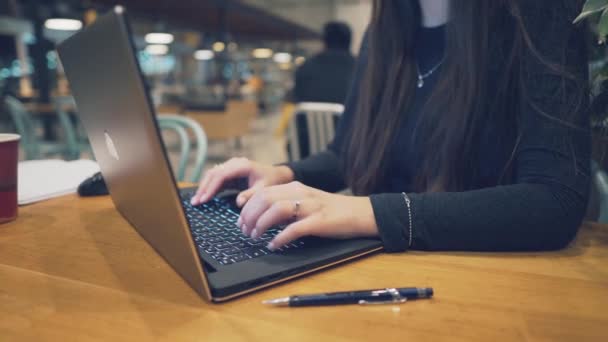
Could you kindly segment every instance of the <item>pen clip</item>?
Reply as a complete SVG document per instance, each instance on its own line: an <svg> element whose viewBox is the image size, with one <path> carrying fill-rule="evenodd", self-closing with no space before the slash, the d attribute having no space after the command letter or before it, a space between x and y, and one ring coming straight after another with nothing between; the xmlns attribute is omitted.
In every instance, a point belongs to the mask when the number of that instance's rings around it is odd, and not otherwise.
<svg viewBox="0 0 608 342"><path fill-rule="evenodd" d="M388 288L384 290L375 291L372 295L379 295L388 293L392 298L388 300L377 301L371 300L359 300L358 305L374 305L397 304L401 304L406 302L407 298L401 296L398 290L394 288Z"/></svg>

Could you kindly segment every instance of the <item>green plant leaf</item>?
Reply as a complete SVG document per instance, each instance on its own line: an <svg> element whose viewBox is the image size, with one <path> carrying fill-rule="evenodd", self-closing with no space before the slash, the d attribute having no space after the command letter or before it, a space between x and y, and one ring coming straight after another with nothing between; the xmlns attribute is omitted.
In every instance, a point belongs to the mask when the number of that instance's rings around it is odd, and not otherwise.
<svg viewBox="0 0 608 342"><path fill-rule="evenodd" d="M585 18L591 15L606 9L607 7L608 9L608 0L587 0L585 4L581 13L574 21L575 24L579 22Z"/></svg>
<svg viewBox="0 0 608 342"><path fill-rule="evenodd" d="M608 34L608 9L606 9L602 14L600 21L598 25L598 32L599 38L601 43L604 43Z"/></svg>

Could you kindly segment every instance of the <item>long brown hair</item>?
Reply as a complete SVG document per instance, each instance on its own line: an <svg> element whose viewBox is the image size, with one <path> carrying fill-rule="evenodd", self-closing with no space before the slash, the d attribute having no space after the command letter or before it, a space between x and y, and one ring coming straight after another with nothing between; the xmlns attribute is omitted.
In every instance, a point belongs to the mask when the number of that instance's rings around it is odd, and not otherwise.
<svg viewBox="0 0 608 342"><path fill-rule="evenodd" d="M446 41L445 56L439 80L424 107L424 114L416 126L415 137L423 137L424 161L415 178L415 191L461 191L470 187L478 171L479 164L476 153L481 128L489 119L504 128L502 139L512 145L514 156L517 143L517 114L526 99L525 85L521 83L521 60L525 52L535 55L550 72L557 73L570 81L576 78L560 67L559 61L546 61L536 51L526 30L517 0L453 0L451 9L450 21L446 26ZM387 173L388 163L386 156L408 108L412 105L417 74L414 56L415 32L420 25L421 14L418 0L374 0L373 13L368 32L369 42L368 63L360 86L357 106L351 128L347 136L344 162L347 182L355 194L368 194L376 190ZM504 165L503 177L507 177L511 160ZM497 28L508 36L490 36ZM488 93L488 79L491 75L493 85L490 97ZM500 59L500 68L492 68L497 63L496 56ZM491 51L497 47L502 47L502 51ZM496 39L502 40L494 45Z"/></svg>

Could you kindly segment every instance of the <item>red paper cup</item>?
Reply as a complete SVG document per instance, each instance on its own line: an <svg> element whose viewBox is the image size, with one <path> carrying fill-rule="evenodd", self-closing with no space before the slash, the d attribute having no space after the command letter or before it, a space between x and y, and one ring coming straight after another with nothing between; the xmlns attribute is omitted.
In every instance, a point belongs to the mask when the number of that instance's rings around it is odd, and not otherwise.
<svg viewBox="0 0 608 342"><path fill-rule="evenodd" d="M17 181L18 147L20 136L15 134L0 134L0 224L8 222L16 219L18 210L17 193Z"/></svg>

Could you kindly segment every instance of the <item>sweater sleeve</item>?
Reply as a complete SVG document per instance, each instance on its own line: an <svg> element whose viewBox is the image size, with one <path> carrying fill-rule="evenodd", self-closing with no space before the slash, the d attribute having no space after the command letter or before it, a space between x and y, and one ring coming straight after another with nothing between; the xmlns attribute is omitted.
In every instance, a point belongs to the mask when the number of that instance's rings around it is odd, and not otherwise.
<svg viewBox="0 0 608 342"><path fill-rule="evenodd" d="M295 175L295 179L309 186L323 190L332 192L336 192L346 188L345 177L343 170L342 162L340 157L343 151L343 145L345 141L348 128L353 120L355 108L357 104L357 93L358 85L361 81L364 70L367 63L367 33L363 40L358 57L352 81L345 105L345 110L338 125L335 138L326 151L313 155L302 160L285 164L292 169Z"/></svg>
<svg viewBox="0 0 608 342"><path fill-rule="evenodd" d="M432 193L410 194L412 215L412 248L428 250L514 251L559 249L565 247L574 237L583 218L587 203L590 183L590 139L587 103L579 103L580 84L546 71L531 51L522 62L525 74L523 81L528 97L520 117L519 130L520 136L515 153L514 181L509 185L456 193ZM549 61L565 65L567 70L581 80L587 80L587 61L582 34L570 23L578 10L564 1L556 1L545 7L538 5L546 1L523 2L522 17L538 53ZM393 252L406 250L409 237L409 217L401 194L379 194L370 196L385 249Z"/></svg>

